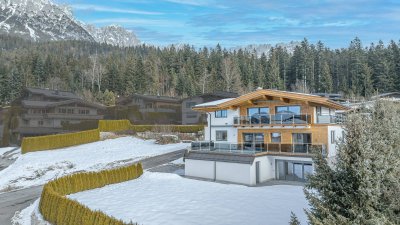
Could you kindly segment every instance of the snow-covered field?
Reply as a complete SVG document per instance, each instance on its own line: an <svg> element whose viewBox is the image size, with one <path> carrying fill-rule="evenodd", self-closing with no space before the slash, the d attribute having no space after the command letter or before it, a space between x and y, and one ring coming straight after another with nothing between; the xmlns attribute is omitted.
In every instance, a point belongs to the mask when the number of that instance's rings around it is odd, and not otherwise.
<svg viewBox="0 0 400 225"><path fill-rule="evenodd" d="M164 145L156 145L153 140L144 140L132 137L120 137L122 138L110 139L88 144L65 148L57 150L34 152L20 155L14 163L2 171L0 171L0 192L15 189L23 188L43 184L52 179L68 174L80 171L95 171L113 167L130 162L136 161L143 158L170 152L188 147L190 145L184 143Z"/></svg>
<svg viewBox="0 0 400 225"><path fill-rule="evenodd" d="M3 147L5 148L0 148L0 159L4 158L7 159L15 159L19 157L20 153L20 149L15 147Z"/></svg>
<svg viewBox="0 0 400 225"><path fill-rule="evenodd" d="M303 210L308 205L303 193L301 186L290 186L284 185L257 187L249 187L240 185L213 183L215 182L202 181L185 178L175 174L145 172L139 179L107 186L103 188L78 193L68 196L93 209L99 210L127 222L131 220L140 224L153 225L163 224L184 225L188 224L249 225L288 225L291 210L298 216L302 224L306 224L306 216Z"/></svg>

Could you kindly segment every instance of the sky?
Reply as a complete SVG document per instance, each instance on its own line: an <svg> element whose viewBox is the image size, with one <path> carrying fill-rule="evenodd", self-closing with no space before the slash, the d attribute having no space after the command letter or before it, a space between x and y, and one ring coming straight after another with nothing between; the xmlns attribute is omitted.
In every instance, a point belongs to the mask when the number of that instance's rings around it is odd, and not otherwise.
<svg viewBox="0 0 400 225"><path fill-rule="evenodd" d="M365 46L381 40L387 43L391 40L400 41L400 0L372 0L368 1L356 0L282 0L278 1L264 0L56 0L56 2L70 5L76 18L86 23L102 26L116 24L134 32L142 42L162 46L172 44L185 43L199 47L206 46L214 46L219 43L224 47L244 46L250 44L269 44L286 43L292 41L300 41L306 38L313 44L320 40L329 47L334 48L348 47L350 41L359 36Z"/></svg>

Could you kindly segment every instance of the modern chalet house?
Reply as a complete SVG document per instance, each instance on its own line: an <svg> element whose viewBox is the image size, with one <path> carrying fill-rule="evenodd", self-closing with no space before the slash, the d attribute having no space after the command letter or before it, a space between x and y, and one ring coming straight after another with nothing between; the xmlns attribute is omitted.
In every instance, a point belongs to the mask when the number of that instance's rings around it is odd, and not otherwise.
<svg viewBox="0 0 400 225"><path fill-rule="evenodd" d="M273 179L304 181L307 174L312 173L313 167L311 156L313 150L321 151L327 157L333 157L336 153L337 142L342 136L343 130L341 124L342 118L339 113L349 109L348 108L327 98L314 95L265 89L258 89L253 92L237 97L219 100L194 106L193 110L204 112L208 114L208 124L205 128L205 142L193 142L191 150L185 155L185 176L194 177L252 185Z"/></svg>
<svg viewBox="0 0 400 225"><path fill-rule="evenodd" d="M47 89L27 88L22 93L21 97L14 101L12 105L21 107L21 111L18 117L18 128L13 131L13 133L17 133L20 139L26 136L34 136L50 134L69 132L64 129L64 124L77 124L86 121L96 121L104 118L102 111L106 108L103 106L98 104L85 101L73 93L71 92Z"/></svg>
<svg viewBox="0 0 400 225"><path fill-rule="evenodd" d="M192 109L192 107L199 104L213 101L228 98L233 98L238 97L238 94L230 92L229 92L217 91L219 92L210 93L206 93L201 95L189 97L182 100L182 123L183 125L194 124L202 124L207 122L207 118L206 118L205 114L200 111L196 111Z"/></svg>

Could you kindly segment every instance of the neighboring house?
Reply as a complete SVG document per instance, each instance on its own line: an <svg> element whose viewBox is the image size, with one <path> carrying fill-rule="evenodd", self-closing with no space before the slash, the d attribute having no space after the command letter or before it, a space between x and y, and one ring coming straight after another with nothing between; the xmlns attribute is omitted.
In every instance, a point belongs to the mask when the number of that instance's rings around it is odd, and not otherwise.
<svg viewBox="0 0 400 225"><path fill-rule="evenodd" d="M334 93L312 93L312 95L315 95L328 98L328 99L338 102L343 103L347 101L342 94Z"/></svg>
<svg viewBox="0 0 400 225"><path fill-rule="evenodd" d="M398 103L400 103L400 92L392 92L388 93L385 93L373 96L370 100L366 101L352 102L348 102L344 104L354 110L358 110L362 108L367 108L369 109L373 107L376 102L376 101L380 100L393 102Z"/></svg>
<svg viewBox="0 0 400 225"><path fill-rule="evenodd" d="M64 128L65 124L78 124L85 121L95 121L103 119L102 111L106 108L104 106L97 104L88 102L83 100L73 93L64 91L46 89L30 88L26 88L20 97L11 104L15 107L20 107L20 114L18 117L18 127L12 131L19 136L19 140L23 137L30 136L34 136L67 132L68 131Z"/></svg>
<svg viewBox="0 0 400 225"><path fill-rule="evenodd" d="M197 111L208 113L208 124L205 128L205 142L192 143L192 149L185 155L185 175L195 177L253 185L272 179L304 181L307 175L314 170L311 155L313 149L320 151L327 157L332 157L336 155L337 141L343 136L343 130L341 124L342 118L336 115L336 111L342 111L348 108L327 98L314 95L265 89L261 89L235 98L230 98L197 105L192 108Z"/></svg>
<svg viewBox="0 0 400 225"><path fill-rule="evenodd" d="M395 101L400 101L400 92L391 92L389 93L385 93L373 96L371 99L375 100L379 99Z"/></svg>
<svg viewBox="0 0 400 225"><path fill-rule="evenodd" d="M166 96L162 96L144 95L135 94L128 97L123 97L117 100L117 105L120 110L124 108L127 110L128 114L126 119L128 119L137 124L181 124L181 106L180 99Z"/></svg>
<svg viewBox="0 0 400 225"><path fill-rule="evenodd" d="M227 98L233 98L238 97L238 94L229 92L224 92L220 92L208 93L197 96L190 97L182 100L182 124L186 125L189 124L200 124L205 123L207 122L207 118L204 113L197 111L192 110L192 107L199 104Z"/></svg>

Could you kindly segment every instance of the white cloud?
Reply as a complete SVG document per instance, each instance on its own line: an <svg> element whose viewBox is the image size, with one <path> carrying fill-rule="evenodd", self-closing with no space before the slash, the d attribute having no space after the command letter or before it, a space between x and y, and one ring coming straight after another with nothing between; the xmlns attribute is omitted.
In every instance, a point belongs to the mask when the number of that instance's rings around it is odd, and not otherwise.
<svg viewBox="0 0 400 225"><path fill-rule="evenodd" d="M150 11L146 11L130 9L125 9L109 7L97 5L85 4L74 4L72 5L71 5L73 9L78 10L89 10L101 12L106 12L123 13L132 14L151 15L159 15L164 13Z"/></svg>

